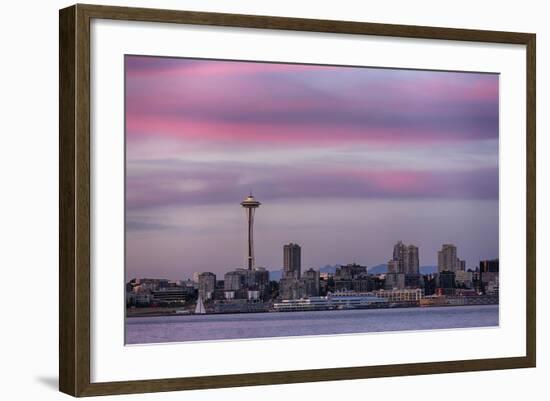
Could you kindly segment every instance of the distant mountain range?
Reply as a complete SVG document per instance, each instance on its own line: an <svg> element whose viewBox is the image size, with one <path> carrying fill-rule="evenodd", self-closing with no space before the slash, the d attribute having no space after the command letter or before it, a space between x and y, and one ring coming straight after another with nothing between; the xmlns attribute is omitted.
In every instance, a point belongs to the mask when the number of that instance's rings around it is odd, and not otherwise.
<svg viewBox="0 0 550 401"><path fill-rule="evenodd" d="M387 272L387 264L380 264L368 268L367 270L369 274L382 274ZM437 266L429 265L425 266L420 266L419 269L421 274L425 275L432 274L437 272ZM325 265L318 270L322 273L329 273L334 274L338 265ZM282 277L283 269L278 270L270 271L270 280L279 281Z"/></svg>
<svg viewBox="0 0 550 401"><path fill-rule="evenodd" d="M387 272L387 264L378 264L380 265L373 266L368 268L368 273L371 274L382 274ZM428 265L426 266L420 266L419 269L421 274L424 275L432 274L437 272L437 266Z"/></svg>

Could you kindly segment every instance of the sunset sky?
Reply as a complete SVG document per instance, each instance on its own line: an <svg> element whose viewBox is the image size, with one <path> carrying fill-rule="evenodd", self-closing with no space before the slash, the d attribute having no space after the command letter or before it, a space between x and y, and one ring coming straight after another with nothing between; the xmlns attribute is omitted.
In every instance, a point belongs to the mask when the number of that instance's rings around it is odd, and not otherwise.
<svg viewBox="0 0 550 401"><path fill-rule="evenodd" d="M219 274L245 265L246 223L240 203L250 190L261 203L255 222L256 264L275 271L282 266L282 246L289 241L302 245L302 269L355 262L372 266L389 261L394 243L399 240L419 246L420 265L435 265L441 243L456 243L459 257L473 268L481 258L498 258L498 74L484 74L224 61L134 56L126 56L126 203L127 277L160 277L179 279L190 277L194 271L210 271Z"/></svg>

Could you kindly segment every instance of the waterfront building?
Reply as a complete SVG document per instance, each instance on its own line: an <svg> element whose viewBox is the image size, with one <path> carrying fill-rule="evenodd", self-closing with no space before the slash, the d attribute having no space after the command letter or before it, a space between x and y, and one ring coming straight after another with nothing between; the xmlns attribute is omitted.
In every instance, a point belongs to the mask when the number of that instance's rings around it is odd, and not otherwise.
<svg viewBox="0 0 550 401"><path fill-rule="evenodd" d="M287 299L274 303L273 310L279 312L304 311L350 309L359 309L387 307L388 300L369 293L359 294L353 292L349 293L336 293L325 296L313 297L292 300Z"/></svg>
<svg viewBox="0 0 550 401"><path fill-rule="evenodd" d="M378 297L384 298L391 302L416 302L420 301L423 297L423 293L422 289L395 289L391 290L382 290L372 292Z"/></svg>
<svg viewBox="0 0 550 401"><path fill-rule="evenodd" d="M204 272L199 274L198 278L199 286L198 291L200 299L201 298L204 300L211 299L215 289L216 285L216 275L210 272Z"/></svg>
<svg viewBox="0 0 550 401"><path fill-rule="evenodd" d="M190 298L190 294L186 288L178 287L171 287L169 288L164 288L157 291L152 291L151 294L152 298L152 302L156 302L164 304L179 303L183 303Z"/></svg>
<svg viewBox="0 0 550 401"><path fill-rule="evenodd" d="M301 249L300 245L294 243L290 243L283 246L283 278L288 279L292 278L299 279L301 275Z"/></svg>
<svg viewBox="0 0 550 401"><path fill-rule="evenodd" d="M448 305L447 297L446 296L436 295L430 295L423 298L419 301L419 305L420 307L424 307L443 306Z"/></svg>
<svg viewBox="0 0 550 401"><path fill-rule="evenodd" d="M152 301L152 297L151 294L147 293L142 294L129 292L131 293L126 293L127 306L149 306Z"/></svg>

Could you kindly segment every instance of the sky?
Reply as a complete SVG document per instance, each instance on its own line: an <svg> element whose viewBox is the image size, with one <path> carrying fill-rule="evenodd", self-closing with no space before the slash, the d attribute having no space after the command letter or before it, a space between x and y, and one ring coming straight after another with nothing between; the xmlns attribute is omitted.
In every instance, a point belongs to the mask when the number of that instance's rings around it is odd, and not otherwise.
<svg viewBox="0 0 550 401"><path fill-rule="evenodd" d="M387 262L398 239L419 247L420 265L437 265L437 251L443 243L454 243L468 267L475 267L479 260L498 257L499 213L498 153L499 79L496 74L269 63L138 56L125 56L126 170L126 277L190 278L194 272L210 271L222 276L226 271L246 266L246 220L240 202L251 192L262 204L256 212L254 231L256 264L274 271L282 267L284 243L293 242L302 245L302 269L354 262L369 266Z"/></svg>

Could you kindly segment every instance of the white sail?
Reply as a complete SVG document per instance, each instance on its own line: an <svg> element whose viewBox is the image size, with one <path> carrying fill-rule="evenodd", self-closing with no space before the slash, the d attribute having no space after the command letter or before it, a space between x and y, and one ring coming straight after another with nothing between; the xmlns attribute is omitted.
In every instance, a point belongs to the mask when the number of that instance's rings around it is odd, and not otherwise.
<svg viewBox="0 0 550 401"><path fill-rule="evenodd" d="M197 302L195 310L195 314L206 314L206 310L203 302L201 297L199 297L197 301Z"/></svg>

